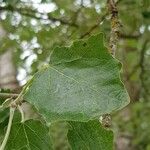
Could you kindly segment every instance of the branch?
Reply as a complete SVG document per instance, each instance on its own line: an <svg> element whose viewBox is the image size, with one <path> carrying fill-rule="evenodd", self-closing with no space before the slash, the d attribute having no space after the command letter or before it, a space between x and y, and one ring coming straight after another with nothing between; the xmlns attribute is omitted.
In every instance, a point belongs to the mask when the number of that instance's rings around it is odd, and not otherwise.
<svg viewBox="0 0 150 150"><path fill-rule="evenodd" d="M101 23L103 22L108 14L108 12L106 12L99 20L96 24L92 26L89 30L82 35L80 36L80 40L81 39L91 34L100 24Z"/></svg>
<svg viewBox="0 0 150 150"><path fill-rule="evenodd" d="M81 39L91 34L95 29L99 27L100 23L104 21L108 14L108 12L107 12L101 17L100 17L99 21L94 25L93 26L89 28L89 30L80 36L80 40ZM119 35L120 38L127 39L138 39L141 35L142 34L133 35L129 35L121 33ZM121 0L119 0L115 3L117 4L121 2Z"/></svg>
<svg viewBox="0 0 150 150"><path fill-rule="evenodd" d="M146 48L148 41L149 40L145 40L145 42L143 44L140 55L140 60L139 64L141 68L141 72L140 76L144 73L145 69L144 68L144 57Z"/></svg>
<svg viewBox="0 0 150 150"><path fill-rule="evenodd" d="M114 58L115 56L115 52L117 48L118 40L118 35L119 31L120 23L118 20L118 12L115 1L113 0L107 0L108 10L108 11L111 15L111 31L109 45L110 51ZM102 125L105 127L110 127L111 125L111 118L110 114L104 114L102 117Z"/></svg>
<svg viewBox="0 0 150 150"><path fill-rule="evenodd" d="M108 8L108 10L111 15L111 31L109 45L111 54L114 56L115 56L115 53L117 48L117 44L119 39L120 27L120 23L118 19L118 12L116 4L114 0L107 0Z"/></svg>
<svg viewBox="0 0 150 150"><path fill-rule="evenodd" d="M145 74L144 61L145 55L146 47L149 41L148 39L144 41L143 45L141 50L140 57L139 65L141 69L140 75L141 85L144 90L144 92L148 94L149 92L149 90L146 86L144 75Z"/></svg>
<svg viewBox="0 0 150 150"><path fill-rule="evenodd" d="M0 11L4 10L13 12L17 12L24 16L25 16L36 19L41 20L49 20L53 22L59 21L61 24L68 25L74 27L76 27L77 29L78 25L77 24L70 22L69 22L65 20L60 18L56 18L50 15L51 14L47 14L49 16L47 17L49 18L45 19L41 17L42 15L46 15L41 13L40 13L37 11L31 9L29 10L21 8L17 8L10 5L9 5L2 7L1 5L0 7ZM40 17L36 16L36 13L38 13L40 14Z"/></svg>
<svg viewBox="0 0 150 150"><path fill-rule="evenodd" d="M0 98L6 99L9 98L17 98L19 94L7 93L0 93Z"/></svg>
<svg viewBox="0 0 150 150"><path fill-rule="evenodd" d="M136 39L140 38L142 34L132 35L131 35L120 33L119 36L120 38L127 39Z"/></svg>

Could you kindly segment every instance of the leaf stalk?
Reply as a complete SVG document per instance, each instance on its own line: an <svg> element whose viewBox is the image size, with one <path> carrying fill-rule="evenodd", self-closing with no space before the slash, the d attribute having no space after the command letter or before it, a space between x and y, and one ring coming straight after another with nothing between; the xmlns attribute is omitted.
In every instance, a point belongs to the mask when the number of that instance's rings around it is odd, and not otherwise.
<svg viewBox="0 0 150 150"><path fill-rule="evenodd" d="M4 139L0 147L0 150L4 150L8 140L11 129L13 119L15 110L17 108L11 107L10 108L10 113L9 120L6 132Z"/></svg>

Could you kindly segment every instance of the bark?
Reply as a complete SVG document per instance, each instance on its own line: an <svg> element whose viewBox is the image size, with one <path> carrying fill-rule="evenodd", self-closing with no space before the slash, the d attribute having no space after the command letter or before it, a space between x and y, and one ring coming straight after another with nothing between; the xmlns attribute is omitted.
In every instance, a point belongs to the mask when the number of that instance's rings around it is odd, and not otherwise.
<svg viewBox="0 0 150 150"><path fill-rule="evenodd" d="M11 48L8 48L4 53L0 54L0 88L12 89L13 90L17 89L19 86L18 82L16 78L16 70L15 66L13 62L13 52ZM0 40L8 35L6 33L2 26L0 26L0 36L1 34Z"/></svg>

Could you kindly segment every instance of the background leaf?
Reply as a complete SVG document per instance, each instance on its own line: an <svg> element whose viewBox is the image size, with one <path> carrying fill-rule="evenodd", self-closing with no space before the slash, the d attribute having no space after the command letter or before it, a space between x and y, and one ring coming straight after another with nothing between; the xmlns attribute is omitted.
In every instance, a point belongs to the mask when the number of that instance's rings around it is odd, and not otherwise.
<svg viewBox="0 0 150 150"><path fill-rule="evenodd" d="M29 120L23 123L17 122L15 122L13 123L9 138L8 142L6 146L6 150L18 150L22 149L33 150L50 150L52 149L52 145L50 140L50 136L48 135L49 131L47 127L39 121L33 120Z"/></svg>
<svg viewBox="0 0 150 150"><path fill-rule="evenodd" d="M113 148L113 132L111 131L106 130L102 128L99 121L94 120L86 123L76 122L69 122L69 123L71 126L71 128L68 133L68 139L70 144L72 148L72 150L112 150Z"/></svg>

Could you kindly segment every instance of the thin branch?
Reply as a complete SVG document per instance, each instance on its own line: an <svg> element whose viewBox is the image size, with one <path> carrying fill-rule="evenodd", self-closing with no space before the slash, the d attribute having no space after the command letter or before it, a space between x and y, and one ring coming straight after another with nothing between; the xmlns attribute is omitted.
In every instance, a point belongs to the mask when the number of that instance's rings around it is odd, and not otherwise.
<svg viewBox="0 0 150 150"><path fill-rule="evenodd" d="M143 44L140 55L140 60L139 64L141 68L141 72L140 76L142 77L142 75L144 72L145 71L144 66L144 57L146 48L148 41L149 40L145 40L145 42Z"/></svg>
<svg viewBox="0 0 150 150"><path fill-rule="evenodd" d="M89 28L89 30L80 36L80 40L81 39L85 37L90 35L95 29L99 27L100 23L104 21L108 14L108 12L107 12L101 17L100 17L99 21L94 25L93 26ZM142 34L133 35L129 35L121 33L119 35L120 38L127 39L138 39L141 35ZM122 1L120 0L119 0L115 3L118 4Z"/></svg>
<svg viewBox="0 0 150 150"><path fill-rule="evenodd" d="M6 11L17 12L24 16L25 16L36 19L41 20L49 20L53 22L56 22L57 21L61 23L61 24L68 25L74 27L76 27L77 29L78 25L77 24L70 22L60 18L56 18L52 16L49 14L47 14L48 18L46 19L41 17L41 16L46 14L40 13L37 11L30 9L31 10L21 8L17 8L10 5L8 5L3 7L0 6L0 11L4 10ZM40 14L40 17L36 16L36 13Z"/></svg>
<svg viewBox="0 0 150 150"><path fill-rule="evenodd" d="M140 38L142 34L132 35L131 35L120 33L119 36L120 38L127 39L136 39Z"/></svg>
<svg viewBox="0 0 150 150"><path fill-rule="evenodd" d="M102 23L105 19L108 14L108 12L107 12L101 17L100 17L99 21L94 25L86 32L82 35L80 36L80 40L81 39L89 35L98 27L99 27L100 23Z"/></svg>
<svg viewBox="0 0 150 150"><path fill-rule="evenodd" d="M118 12L116 4L114 0L107 0L108 8L108 10L111 15L111 31L109 45L111 54L114 56L115 56L115 53L116 51L119 38L120 28L120 23L118 19Z"/></svg>
<svg viewBox="0 0 150 150"><path fill-rule="evenodd" d="M6 99L9 98L16 98L20 95L19 94L9 93L0 93L0 98Z"/></svg>
<svg viewBox="0 0 150 150"><path fill-rule="evenodd" d="M144 92L148 94L148 90L149 91L147 87L146 87L144 75L145 74L144 61L145 55L146 47L149 41L150 40L145 40L142 47L140 55L140 58L139 65L141 69L140 75L141 85L144 90Z"/></svg>

